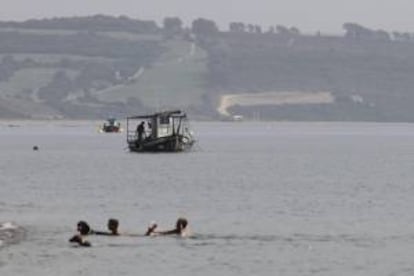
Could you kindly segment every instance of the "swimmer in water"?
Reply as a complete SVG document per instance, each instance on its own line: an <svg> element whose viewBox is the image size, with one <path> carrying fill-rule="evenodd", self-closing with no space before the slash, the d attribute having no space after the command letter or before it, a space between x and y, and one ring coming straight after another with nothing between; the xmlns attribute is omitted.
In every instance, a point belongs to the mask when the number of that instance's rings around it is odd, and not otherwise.
<svg viewBox="0 0 414 276"><path fill-rule="evenodd" d="M92 244L88 241L84 239L84 236L88 235L92 233L92 231L88 224L84 221L79 221L77 224L77 231L80 233L75 235L70 239L69 238L69 242L74 243L76 243L81 246L86 247L90 247L91 245Z"/></svg>
<svg viewBox="0 0 414 276"><path fill-rule="evenodd" d="M78 245L87 247L91 246L90 242L86 241L83 236L90 235L99 235L112 236L116 236L120 235L118 231L119 223L120 222L116 219L112 218L108 220L107 227L109 231L108 232L104 231L96 231L91 229L87 222L83 221L79 221L77 224L77 231L80 233L75 235L70 239L69 238L69 242L73 243L77 243Z"/></svg>
<svg viewBox="0 0 414 276"><path fill-rule="evenodd" d="M152 221L145 234L145 236L150 236L156 233L154 233L154 232L157 227L157 225L155 221Z"/></svg>
<svg viewBox="0 0 414 276"><path fill-rule="evenodd" d="M98 235L114 236L118 236L121 234L118 232L119 222L117 219L110 218L107 223L107 227L109 231L110 232L100 231L93 231L93 234Z"/></svg>
<svg viewBox="0 0 414 276"><path fill-rule="evenodd" d="M84 221L79 221L77 224L77 231L82 235L88 235L93 233L93 232L90 227L88 223Z"/></svg>
<svg viewBox="0 0 414 276"><path fill-rule="evenodd" d="M90 247L91 245L92 244L88 241L84 239L83 238L81 235L74 235L70 240L69 238L69 242L73 243L77 243L79 246L86 247Z"/></svg>
<svg viewBox="0 0 414 276"><path fill-rule="evenodd" d="M178 235L183 237L188 236L188 223L187 219L183 218L179 218L176 222L176 226L174 229L165 231L156 231L157 225L156 223L151 224L146 233L146 236L168 235Z"/></svg>

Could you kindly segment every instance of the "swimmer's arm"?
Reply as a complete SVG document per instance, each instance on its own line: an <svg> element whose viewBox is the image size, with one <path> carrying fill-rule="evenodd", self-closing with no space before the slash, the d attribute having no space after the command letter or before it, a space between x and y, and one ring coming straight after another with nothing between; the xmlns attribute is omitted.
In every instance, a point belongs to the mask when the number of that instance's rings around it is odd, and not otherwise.
<svg viewBox="0 0 414 276"><path fill-rule="evenodd" d="M133 233L124 233L120 234L121 236L132 237L143 237L147 236L145 234Z"/></svg>
<svg viewBox="0 0 414 276"><path fill-rule="evenodd" d="M91 245L91 243L90 242L83 239L82 236L78 235L73 236L70 240L69 238L69 242L73 243L77 243L79 246L86 247L90 247Z"/></svg>
<svg viewBox="0 0 414 276"><path fill-rule="evenodd" d="M94 231L90 234L97 235L110 235L112 234L108 232L98 231Z"/></svg>
<svg viewBox="0 0 414 276"><path fill-rule="evenodd" d="M169 235L180 234L178 230L174 229L173 230L161 231L153 231L154 234L161 235Z"/></svg>

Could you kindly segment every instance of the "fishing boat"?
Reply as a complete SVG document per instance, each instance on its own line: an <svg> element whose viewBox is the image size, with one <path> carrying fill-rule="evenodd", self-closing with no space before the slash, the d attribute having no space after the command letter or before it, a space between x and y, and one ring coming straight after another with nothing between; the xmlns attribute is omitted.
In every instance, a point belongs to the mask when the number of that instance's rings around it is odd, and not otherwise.
<svg viewBox="0 0 414 276"><path fill-rule="evenodd" d="M190 150L195 142L195 140L190 129L186 113L180 110L173 110L147 115L135 116L127 117L127 141L129 150L133 152L177 152Z"/></svg>
<svg viewBox="0 0 414 276"><path fill-rule="evenodd" d="M99 127L99 132L113 133L117 133L122 132L121 123L114 118L108 118L104 123L103 125Z"/></svg>

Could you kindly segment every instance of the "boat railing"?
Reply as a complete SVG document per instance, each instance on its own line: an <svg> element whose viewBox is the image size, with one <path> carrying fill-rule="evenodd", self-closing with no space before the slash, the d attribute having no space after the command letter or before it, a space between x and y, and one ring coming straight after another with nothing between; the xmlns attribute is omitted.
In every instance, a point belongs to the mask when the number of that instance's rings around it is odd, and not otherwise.
<svg viewBox="0 0 414 276"><path fill-rule="evenodd" d="M138 138L136 131L130 130L128 130L127 135L127 139L128 143L130 141L136 141Z"/></svg>

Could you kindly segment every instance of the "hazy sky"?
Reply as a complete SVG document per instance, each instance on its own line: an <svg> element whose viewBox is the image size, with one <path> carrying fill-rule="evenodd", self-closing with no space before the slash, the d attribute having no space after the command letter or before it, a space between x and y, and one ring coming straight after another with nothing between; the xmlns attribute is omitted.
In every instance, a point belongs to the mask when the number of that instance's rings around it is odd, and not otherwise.
<svg viewBox="0 0 414 276"><path fill-rule="evenodd" d="M235 21L240 21L262 25L265 29L271 25L278 25L295 26L304 32L312 33L319 30L323 33L341 33L343 22L355 22L374 29L380 29L414 32L414 0L408 0L262 0L0 0L0 20L23 20L31 18L39 18L57 16L91 15L95 14L126 15L134 18L154 20L161 22L165 16L180 16L187 25L196 18L201 17L212 19L218 23L221 29L227 29L228 22Z"/></svg>

